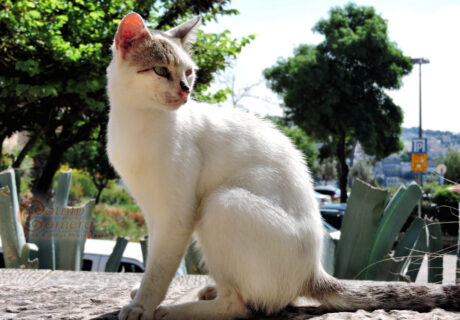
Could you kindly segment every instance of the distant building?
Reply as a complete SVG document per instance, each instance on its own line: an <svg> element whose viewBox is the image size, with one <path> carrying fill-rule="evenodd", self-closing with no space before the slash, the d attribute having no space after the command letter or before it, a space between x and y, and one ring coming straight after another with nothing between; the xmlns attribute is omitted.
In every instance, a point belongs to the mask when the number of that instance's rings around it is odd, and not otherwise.
<svg viewBox="0 0 460 320"><path fill-rule="evenodd" d="M404 184L404 181L399 177L387 177L385 180L387 188L388 187L399 186Z"/></svg>

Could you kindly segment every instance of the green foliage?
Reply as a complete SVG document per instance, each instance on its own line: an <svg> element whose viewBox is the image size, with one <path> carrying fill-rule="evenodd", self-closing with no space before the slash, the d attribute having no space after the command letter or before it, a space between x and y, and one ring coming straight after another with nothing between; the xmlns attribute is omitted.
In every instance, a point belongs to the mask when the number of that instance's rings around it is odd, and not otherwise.
<svg viewBox="0 0 460 320"><path fill-rule="evenodd" d="M446 165L447 169L445 176L446 180L446 183L460 183L460 151L457 151L453 149L449 148L445 156L440 159L439 160L440 163L444 163Z"/></svg>
<svg viewBox="0 0 460 320"><path fill-rule="evenodd" d="M373 241L373 245L369 255L367 264L370 265L378 261L386 255L390 250L394 242L413 209L416 205L418 201L422 196L422 191L414 182L407 187L401 187L391 199L386 206L381 219ZM373 267L367 269L364 275L365 278L370 279L374 278L379 272L378 268L371 268Z"/></svg>
<svg viewBox="0 0 460 320"><path fill-rule="evenodd" d="M388 202L389 191L374 188L357 180L353 185L351 195L341 229L341 236L337 248L335 271L335 276L348 279L355 278L371 280L399 280L404 278L403 272L411 256L417 253L414 249L426 223L417 218L409 227L406 236L402 238L401 243L397 247L393 257L388 254L400 231L422 194L420 188L415 184L411 184L407 188L401 187Z"/></svg>
<svg viewBox="0 0 460 320"><path fill-rule="evenodd" d="M460 196L456 193L446 188L442 188L438 190L434 194L433 198L433 202L437 204L437 205L456 204L459 200L460 202Z"/></svg>
<svg viewBox="0 0 460 320"><path fill-rule="evenodd" d="M314 141L306 135L306 133L301 129L297 127L293 126L291 127L283 125L279 119L272 119L272 120L280 131L284 133L288 137L290 138L292 142L297 148L299 150L303 153L306 160L310 169L310 170L314 170L316 160L318 155L316 146L314 145Z"/></svg>
<svg viewBox="0 0 460 320"><path fill-rule="evenodd" d="M437 190L438 191L442 187L437 181L433 181L433 182L423 184L422 187L423 192L424 194L433 196Z"/></svg>
<svg viewBox="0 0 460 320"><path fill-rule="evenodd" d="M321 19L313 29L326 38L318 46L301 45L294 50L294 56L286 59L279 59L276 65L263 71L271 89L280 95L284 100L286 117L304 130L311 137L321 141L330 146L332 153L338 158L340 167L340 183L343 197L346 188L348 168L345 160L349 146L359 141L365 152L379 159L402 149L402 144L399 139L403 114L400 107L396 105L384 90L400 88L401 77L409 73L412 67L409 57L405 56L388 37L386 21L376 13L372 7L363 7L349 4L342 8L332 8L329 19Z"/></svg>
<svg viewBox="0 0 460 320"><path fill-rule="evenodd" d="M117 185L116 181L111 181L106 189L102 193L101 198L101 202L113 206L118 206L135 205L134 201L125 188L122 188Z"/></svg>
<svg viewBox="0 0 460 320"><path fill-rule="evenodd" d="M132 241L137 241L147 234L147 228L145 224L144 219L140 211L132 210L135 209L139 210L139 208L126 206L115 207L104 204L100 204L95 207L93 215L93 225L94 227L91 231L91 237L95 238L112 239L116 236L128 237Z"/></svg>
<svg viewBox="0 0 460 320"><path fill-rule="evenodd" d="M151 27L169 28L194 15L201 14L206 22L221 15L238 14L235 10L223 8L230 2L226 0L181 1L177 0L144 1L102 0L81 1L59 0L7 0L0 3L0 47L2 51L0 62L0 143L15 131L29 131L31 138L27 146L26 153L32 152L34 144L40 143L42 148L50 151L43 173L34 183L33 194L45 197L64 154L71 146L83 141L93 140L106 126L108 115L108 106L106 94L106 68L111 59L110 48L119 23L124 15L131 11L139 12ZM228 57L233 59L254 36L236 40L231 38L227 30L220 34L199 33L195 50L199 55L197 63L200 68L195 92L200 99L221 100L226 96L221 92L211 95L204 92L213 78L213 73L226 67ZM95 148L91 146L84 149Z"/></svg>
<svg viewBox="0 0 460 320"><path fill-rule="evenodd" d="M199 29L197 41L195 46L194 59L200 68L197 73L197 81L193 93L194 97L200 100L205 100L214 103L222 102L226 100L228 90L219 90L214 93L206 92L214 78L216 71L222 71L229 65L232 58L235 59L242 49L245 46L255 39L255 35L251 35L239 41L230 37L230 31L226 30L219 34L205 33Z"/></svg>
<svg viewBox="0 0 460 320"><path fill-rule="evenodd" d="M441 188L435 192L432 199L433 203L436 205L435 210L432 214L432 216L441 222L441 228L443 233L446 233L452 236L457 236L458 234L459 209L460 195L446 188Z"/></svg>
<svg viewBox="0 0 460 320"><path fill-rule="evenodd" d="M72 169L72 178L70 186L68 201L69 205L75 205L80 204L90 199L96 198L97 190L92 181L92 179L89 173L83 170L76 169ZM69 169L69 165L63 165L55 175L53 182L53 187L56 189L59 175L63 172Z"/></svg>
<svg viewBox="0 0 460 320"><path fill-rule="evenodd" d="M96 200L96 204L99 203L101 194L103 190L110 181L118 177L115 171L109 161L106 152L106 137L105 128L103 128L97 140L85 141L75 145L68 149L64 156L64 161L68 163L70 167L82 169L88 172L96 191L93 196Z"/></svg>

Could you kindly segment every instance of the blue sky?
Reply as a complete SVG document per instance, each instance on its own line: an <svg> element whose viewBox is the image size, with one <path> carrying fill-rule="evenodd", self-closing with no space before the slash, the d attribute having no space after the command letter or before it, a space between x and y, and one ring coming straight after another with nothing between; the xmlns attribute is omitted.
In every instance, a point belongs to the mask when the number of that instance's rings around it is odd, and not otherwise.
<svg viewBox="0 0 460 320"><path fill-rule="evenodd" d="M387 20L390 39L407 55L413 57L424 57L430 59L430 64L422 65L422 88L423 128L435 130L447 130L460 133L460 100L459 96L460 86L460 0L376 0L374 1L353 1L360 5L373 6L382 17ZM262 70L274 64L278 57L287 57L292 55L293 49L301 43L316 44L323 40L322 36L313 33L311 29L320 18L327 18L330 7L343 6L350 1L278 0L233 0L230 6L240 11L240 15L219 18L218 22L205 25L204 30L210 32L217 32L229 29L235 38L255 33L258 37L242 51L234 70L236 88L256 83L262 79ZM418 126L418 67L409 75L403 78L403 87L396 91L389 91L389 95L404 111L404 127ZM246 98L241 102L249 111L263 115L283 113L278 106L278 98L262 84L253 90L253 94L263 99Z"/></svg>

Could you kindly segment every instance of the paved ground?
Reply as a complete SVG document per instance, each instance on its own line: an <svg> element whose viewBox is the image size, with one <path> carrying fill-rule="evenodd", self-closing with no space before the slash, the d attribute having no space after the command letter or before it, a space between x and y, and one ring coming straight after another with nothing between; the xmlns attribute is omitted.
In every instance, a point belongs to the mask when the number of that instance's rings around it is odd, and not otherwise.
<svg viewBox="0 0 460 320"><path fill-rule="evenodd" d="M103 320L117 319L117 315L120 308L129 302L129 289L140 280L140 274L101 273L39 270L0 269L0 319L64 319L71 320L84 319ZM354 312L325 313L313 307L305 306L298 308L291 308L284 311L280 315L269 317L258 317L257 319L363 319L460 319L460 312L448 312L441 309L435 309L426 313L403 310L386 311L380 310L369 312L361 310ZM168 292L165 304L178 303L193 300L199 288L211 282L207 276L180 276L175 278Z"/></svg>

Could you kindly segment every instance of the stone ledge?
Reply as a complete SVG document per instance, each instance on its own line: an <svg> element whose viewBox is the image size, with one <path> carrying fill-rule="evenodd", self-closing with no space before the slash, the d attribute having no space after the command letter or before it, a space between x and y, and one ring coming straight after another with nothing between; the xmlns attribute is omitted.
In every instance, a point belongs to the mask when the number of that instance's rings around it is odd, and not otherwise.
<svg viewBox="0 0 460 320"><path fill-rule="evenodd" d="M121 307L129 302L129 291L141 278L141 274L123 273L103 273L39 270L0 269L0 319L57 319L76 320L82 319L105 320L115 320ZM435 309L427 313L405 310L393 310L389 311L379 310L371 312L365 311L326 313L318 308L306 306L291 307L274 316L269 317L259 316L253 319L325 319L452 319L460 319L460 312L450 312L440 309ZM170 287L164 304L179 303L194 300L198 289L212 281L206 276L180 276L175 278Z"/></svg>

